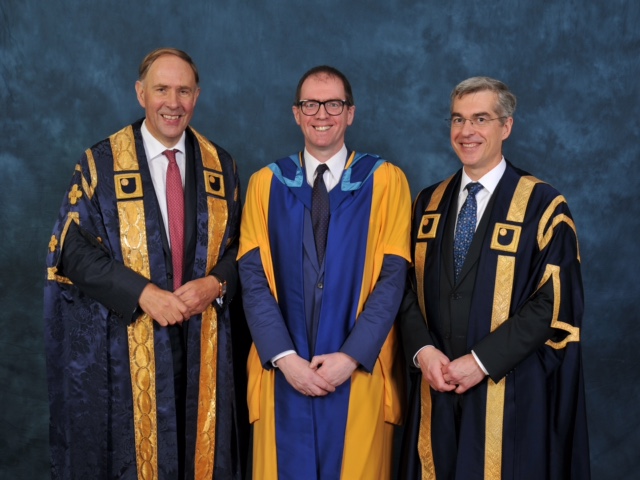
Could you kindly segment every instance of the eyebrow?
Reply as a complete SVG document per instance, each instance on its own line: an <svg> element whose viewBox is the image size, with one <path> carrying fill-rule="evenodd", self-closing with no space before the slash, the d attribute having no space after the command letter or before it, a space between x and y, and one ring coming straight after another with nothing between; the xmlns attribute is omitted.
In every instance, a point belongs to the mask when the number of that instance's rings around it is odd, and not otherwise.
<svg viewBox="0 0 640 480"><path fill-rule="evenodd" d="M151 87L154 89L169 89L174 88L169 85L160 83L156 84L155 84ZM191 92L192 92L198 89L197 88L195 89L190 86L185 85L181 85L176 87L177 89L182 90L187 90Z"/></svg>
<svg viewBox="0 0 640 480"><path fill-rule="evenodd" d="M479 113L475 113L470 117L475 118L482 116L491 116L491 113L487 112L477 112ZM451 115L452 117L456 116L461 117L463 117L460 113L456 112L452 112Z"/></svg>

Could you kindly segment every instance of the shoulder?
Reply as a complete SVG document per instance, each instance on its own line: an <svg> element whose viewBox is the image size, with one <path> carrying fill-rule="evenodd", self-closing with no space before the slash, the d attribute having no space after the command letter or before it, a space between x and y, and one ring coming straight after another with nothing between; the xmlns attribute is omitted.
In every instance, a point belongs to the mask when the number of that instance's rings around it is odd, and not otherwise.
<svg viewBox="0 0 640 480"><path fill-rule="evenodd" d="M519 168L508 162L508 166L505 175L512 182L517 183L517 189L524 190L531 190L531 198L544 203L548 203L552 201L556 198L562 196L562 195L554 186L534 175L533 175L526 171Z"/></svg>
<svg viewBox="0 0 640 480"><path fill-rule="evenodd" d="M444 196L446 192L450 192L458 182L462 170L460 170L452 175L421 190L417 196L415 202L416 206L420 205L425 206L431 199L435 195L441 198Z"/></svg>
<svg viewBox="0 0 640 480"><path fill-rule="evenodd" d="M205 149L211 151L219 160L222 168L225 170L231 168L235 173L236 169L235 160L231 154L217 143L204 136L191 126L189 126L186 131L187 136L197 145L199 145L201 150Z"/></svg>

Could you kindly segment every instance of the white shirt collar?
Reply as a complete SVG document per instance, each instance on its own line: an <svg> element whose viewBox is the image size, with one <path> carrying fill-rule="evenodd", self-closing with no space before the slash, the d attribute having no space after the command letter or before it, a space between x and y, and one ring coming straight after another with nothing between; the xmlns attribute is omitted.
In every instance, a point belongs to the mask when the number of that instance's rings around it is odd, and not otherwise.
<svg viewBox="0 0 640 480"><path fill-rule="evenodd" d="M307 149L304 150L305 170L307 181L309 185L313 185L315 172L320 163L325 163L329 170L325 174L325 183L327 183L327 190L331 190L338 183L340 179L346 164L348 151L347 150L346 145L343 144L342 148L326 162L321 162L309 153ZM327 175L330 175L330 179L327 179Z"/></svg>
<svg viewBox="0 0 640 480"><path fill-rule="evenodd" d="M506 169L506 162L503 155L500 163L482 177L477 180L490 195L494 192L498 184ZM474 182L466 173L463 168L460 186L460 193L462 193L468 183Z"/></svg>
<svg viewBox="0 0 640 480"><path fill-rule="evenodd" d="M145 152L149 160L153 159L163 154L163 152L168 148L165 146L150 133L146 125L146 118L141 125L141 133L145 148ZM182 135L176 144L172 148L176 149L184 155L185 149L185 143L186 135L184 131Z"/></svg>

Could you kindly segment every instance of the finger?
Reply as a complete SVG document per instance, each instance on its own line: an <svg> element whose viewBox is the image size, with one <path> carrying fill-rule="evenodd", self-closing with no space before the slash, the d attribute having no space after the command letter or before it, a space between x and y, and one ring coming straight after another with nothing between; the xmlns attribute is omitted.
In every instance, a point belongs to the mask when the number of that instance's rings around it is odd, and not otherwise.
<svg viewBox="0 0 640 480"><path fill-rule="evenodd" d="M325 360L325 356L323 355L319 355L313 357L309 365L310 368L314 369L318 368L322 365Z"/></svg>

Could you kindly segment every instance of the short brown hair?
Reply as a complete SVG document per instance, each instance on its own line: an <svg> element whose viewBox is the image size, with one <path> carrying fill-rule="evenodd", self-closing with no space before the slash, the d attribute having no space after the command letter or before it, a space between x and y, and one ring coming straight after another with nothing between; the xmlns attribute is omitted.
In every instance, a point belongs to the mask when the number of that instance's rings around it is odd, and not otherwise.
<svg viewBox="0 0 640 480"><path fill-rule="evenodd" d="M294 106L297 106L300 99L301 88L306 79L312 76L325 75L339 79L343 84L345 92L347 106L351 106L355 104L351 86L346 76L336 68L325 65L320 65L309 70L301 77L296 90L296 95L294 103Z"/></svg>
<svg viewBox="0 0 640 480"><path fill-rule="evenodd" d="M185 52L176 48L165 47L154 50L145 56L139 67L139 80L142 81L146 76L152 64L160 57L166 55L173 55L178 57L190 65L194 73L196 85L199 85L199 76L197 66L190 56Z"/></svg>

